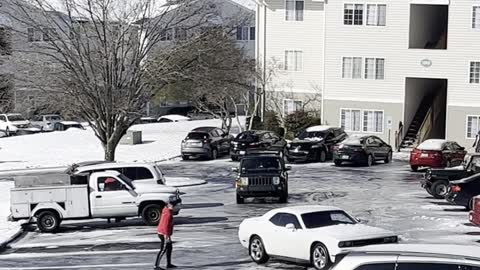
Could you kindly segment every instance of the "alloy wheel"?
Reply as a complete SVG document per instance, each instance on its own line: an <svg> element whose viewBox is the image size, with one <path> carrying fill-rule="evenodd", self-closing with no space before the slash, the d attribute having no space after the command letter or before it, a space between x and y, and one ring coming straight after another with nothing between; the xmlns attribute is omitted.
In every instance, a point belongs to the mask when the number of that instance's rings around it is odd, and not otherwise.
<svg viewBox="0 0 480 270"><path fill-rule="evenodd" d="M252 241L250 249L250 254L252 258L256 261L260 261L262 257L264 252L264 248L262 243L260 239L256 238L252 240Z"/></svg>
<svg viewBox="0 0 480 270"><path fill-rule="evenodd" d="M327 265L328 262L327 253L324 247L322 246L317 246L314 251L313 254L313 258L312 258L315 268L320 269L324 269Z"/></svg>

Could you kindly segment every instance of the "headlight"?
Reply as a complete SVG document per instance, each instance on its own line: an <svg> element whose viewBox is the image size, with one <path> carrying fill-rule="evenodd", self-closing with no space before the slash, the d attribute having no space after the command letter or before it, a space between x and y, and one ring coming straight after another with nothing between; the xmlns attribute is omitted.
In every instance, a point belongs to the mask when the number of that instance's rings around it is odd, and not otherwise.
<svg viewBox="0 0 480 270"><path fill-rule="evenodd" d="M277 185L280 184L280 178L278 177L273 177L273 184Z"/></svg>
<svg viewBox="0 0 480 270"><path fill-rule="evenodd" d="M232 141L231 144L233 145L237 145L239 143L235 141Z"/></svg>
<svg viewBox="0 0 480 270"><path fill-rule="evenodd" d="M248 185L248 177L241 177L240 179L240 183L243 185Z"/></svg>
<svg viewBox="0 0 480 270"><path fill-rule="evenodd" d="M338 246L341 248L344 248L353 247L353 242L351 241L341 241L343 242L339 242Z"/></svg>
<svg viewBox="0 0 480 270"><path fill-rule="evenodd" d="M289 143L287 143L286 147L289 148L291 147L291 144Z"/></svg>

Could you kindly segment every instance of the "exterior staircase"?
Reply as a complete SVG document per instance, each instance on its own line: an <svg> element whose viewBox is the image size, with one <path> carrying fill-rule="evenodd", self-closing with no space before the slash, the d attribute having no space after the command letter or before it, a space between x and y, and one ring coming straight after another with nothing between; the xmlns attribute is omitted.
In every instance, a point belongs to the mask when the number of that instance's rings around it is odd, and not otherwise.
<svg viewBox="0 0 480 270"><path fill-rule="evenodd" d="M417 135L426 117L429 110L433 103L433 99L430 95L423 98L423 99L411 123L408 128L405 132L399 148L411 148L416 144L418 139Z"/></svg>

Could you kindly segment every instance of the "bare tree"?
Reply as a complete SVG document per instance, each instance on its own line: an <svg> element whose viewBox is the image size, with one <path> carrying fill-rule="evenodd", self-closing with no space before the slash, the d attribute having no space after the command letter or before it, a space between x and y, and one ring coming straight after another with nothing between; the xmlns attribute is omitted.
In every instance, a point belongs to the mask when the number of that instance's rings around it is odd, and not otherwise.
<svg viewBox="0 0 480 270"><path fill-rule="evenodd" d="M223 28L211 27L203 30L196 35L191 36L188 40L182 41L175 45L176 50L172 53L158 55L150 66L157 66L152 74L172 74L166 81L167 76L152 77L153 82L165 83L169 84L169 88L160 90L160 94L166 94L165 92L174 92L176 96L189 101L200 111L208 113L222 120L223 128L229 131L232 124L232 112L238 119L238 103L248 103L248 97L253 91L254 61L246 56L244 50L238 46L231 36L231 32Z"/></svg>
<svg viewBox="0 0 480 270"><path fill-rule="evenodd" d="M13 83L12 76L10 75L0 75L0 112L10 112L13 107Z"/></svg>
<svg viewBox="0 0 480 270"><path fill-rule="evenodd" d="M59 90L52 95L64 102L64 107L89 122L104 148L106 160L114 160L116 148L121 138L138 117L143 108L153 95L152 86L144 79L149 68L147 58L154 48L167 32L186 20L202 20L203 6L196 1L190 0L177 0L175 6L156 6L154 0L140 0L136 1L120 0L59 0L59 5L53 6L49 0L5 0L13 3L9 14L16 22L26 26L29 32L19 33L37 42L31 43L37 45L30 52L48 57L60 66L56 82Z"/></svg>

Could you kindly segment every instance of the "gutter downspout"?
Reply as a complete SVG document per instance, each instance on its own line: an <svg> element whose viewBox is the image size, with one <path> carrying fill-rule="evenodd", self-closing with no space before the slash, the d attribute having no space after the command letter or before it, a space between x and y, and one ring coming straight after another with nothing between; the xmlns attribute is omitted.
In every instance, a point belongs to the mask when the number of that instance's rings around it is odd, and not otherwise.
<svg viewBox="0 0 480 270"><path fill-rule="evenodd" d="M323 29L323 50L322 54L323 70L322 83L321 104L321 124L325 125L325 96L325 86L326 76L325 78L326 71L325 67L326 67L325 61L326 51L326 26L327 6L327 1L325 1L324 4L324 8Z"/></svg>

